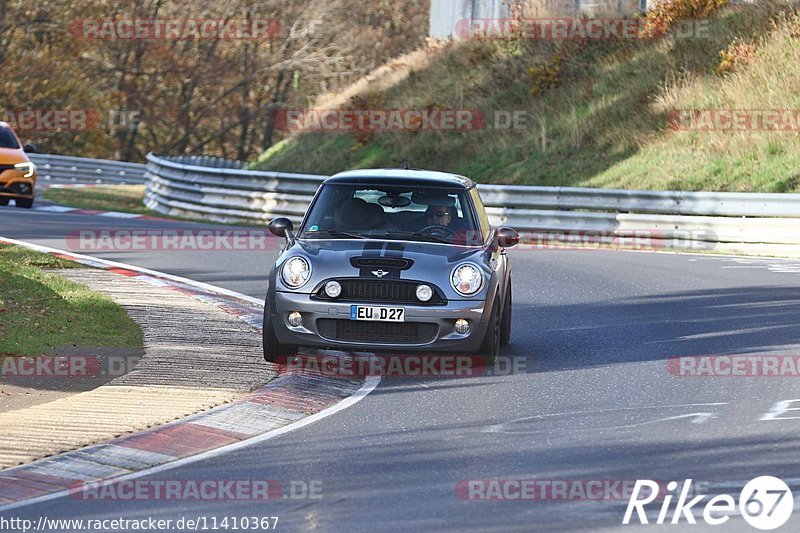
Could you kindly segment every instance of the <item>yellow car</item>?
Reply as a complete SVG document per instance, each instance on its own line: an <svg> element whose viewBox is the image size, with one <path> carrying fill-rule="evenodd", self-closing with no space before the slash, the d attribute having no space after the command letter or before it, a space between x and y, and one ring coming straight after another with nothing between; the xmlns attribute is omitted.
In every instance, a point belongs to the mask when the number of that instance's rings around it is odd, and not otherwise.
<svg viewBox="0 0 800 533"><path fill-rule="evenodd" d="M35 146L28 144L23 147L13 129L6 122L0 122L0 206L8 205L10 200L14 198L16 207L31 208L34 202L36 175L36 167L25 152L35 153Z"/></svg>

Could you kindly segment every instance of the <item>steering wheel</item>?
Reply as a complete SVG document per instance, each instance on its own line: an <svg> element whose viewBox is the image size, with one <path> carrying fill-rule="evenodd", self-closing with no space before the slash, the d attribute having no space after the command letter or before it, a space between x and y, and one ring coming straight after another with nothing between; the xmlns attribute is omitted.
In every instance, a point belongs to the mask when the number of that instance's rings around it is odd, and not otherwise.
<svg viewBox="0 0 800 533"><path fill-rule="evenodd" d="M455 235L456 231L448 226L434 224L423 228L418 232L421 233L430 234L431 236L440 237L446 239L451 239Z"/></svg>

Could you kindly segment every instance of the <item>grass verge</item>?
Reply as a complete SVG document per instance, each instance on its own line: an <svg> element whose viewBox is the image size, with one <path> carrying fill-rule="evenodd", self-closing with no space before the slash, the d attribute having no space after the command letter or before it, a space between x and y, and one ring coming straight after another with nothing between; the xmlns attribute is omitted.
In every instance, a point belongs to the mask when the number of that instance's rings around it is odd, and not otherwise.
<svg viewBox="0 0 800 533"><path fill-rule="evenodd" d="M199 217L188 217L163 214L149 209L143 205L145 185L110 185L106 186L87 188L61 188L49 189L44 192L43 199L64 206L90 210L107 211L145 215L171 220L179 221L218 224ZM226 225L248 227L259 226L258 221L248 222L231 222Z"/></svg>
<svg viewBox="0 0 800 533"><path fill-rule="evenodd" d="M143 336L139 327L127 314L125 310L108 297L92 291L86 287L66 280L46 271L55 268L77 268L75 263L15 246L0 244L0 357L10 355L43 355L56 346L73 345L124 348L142 348Z"/></svg>
<svg viewBox="0 0 800 533"><path fill-rule="evenodd" d="M114 211L146 215L163 216L147 208L142 204L145 189L145 185L112 185L89 188L80 187L72 188L56 188L45 190L44 199L64 206L101 211Z"/></svg>

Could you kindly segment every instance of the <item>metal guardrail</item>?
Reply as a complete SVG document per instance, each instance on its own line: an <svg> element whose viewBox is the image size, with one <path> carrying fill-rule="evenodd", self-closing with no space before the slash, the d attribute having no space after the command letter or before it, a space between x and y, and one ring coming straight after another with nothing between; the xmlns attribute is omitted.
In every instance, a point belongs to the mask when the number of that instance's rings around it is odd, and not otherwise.
<svg viewBox="0 0 800 533"><path fill-rule="evenodd" d="M226 223L233 222L268 221L275 216L284 215L297 222L302 218L309 203L325 176L245 170L238 168L221 168L217 166L189 165L167 158L149 154L146 175L148 179L145 195L145 205L158 212L175 216L186 216Z"/></svg>
<svg viewBox="0 0 800 533"><path fill-rule="evenodd" d="M37 167L37 176L40 182L63 181L74 183L145 184L145 164L115 161L45 154L28 154Z"/></svg>
<svg viewBox="0 0 800 533"><path fill-rule="evenodd" d="M607 237L628 237L647 232L651 239L711 242L716 250L739 251L745 248L779 255L800 254L800 194L770 194L614 190L600 189L490 185L478 185L493 224L511 226L524 234L559 233L594 233ZM186 164L174 159L148 154L145 205L163 214L192 217L221 222L265 222L276 216L287 216L296 223L302 218L313 195L326 176L259 171Z"/></svg>
<svg viewBox="0 0 800 533"><path fill-rule="evenodd" d="M186 165L200 166L204 167L219 168L241 169L245 167L245 163L239 160L232 160L211 156L200 156L192 155L190 156L164 156L163 159L169 161Z"/></svg>

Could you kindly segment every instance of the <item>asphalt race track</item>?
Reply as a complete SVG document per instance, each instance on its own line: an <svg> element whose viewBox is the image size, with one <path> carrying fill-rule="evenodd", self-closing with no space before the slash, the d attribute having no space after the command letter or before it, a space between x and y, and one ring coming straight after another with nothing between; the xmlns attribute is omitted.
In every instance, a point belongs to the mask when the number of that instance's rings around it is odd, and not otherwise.
<svg viewBox="0 0 800 533"><path fill-rule="evenodd" d="M14 511L12 516L87 519L276 516L283 531L464 530L565 530L636 529L621 525L627 499L548 501L478 501L465 498L462 488L469 480L506 479L567 480L694 480L709 487L709 493L737 493L748 480L765 474L780 477L800 494L800 419L787 410L769 417L777 402L800 398L798 377L682 377L669 373L666 359L676 356L800 353L800 261L589 250L512 250L514 306L512 343L501 352L513 371L468 378L386 378L365 400L331 417L264 443L156 475L160 479L271 479L286 485L299 481L321 487L321 498L296 497L267 503L248 501L80 501L67 497ZM277 249L254 251L75 251L186 277L262 298L266 291L266 275ZM90 229L196 229L222 226L51 213L0 207L0 235L66 250L69 232ZM680 530L750 530L740 516L721 527L681 524ZM797 531L800 521L797 512L784 528Z"/></svg>

